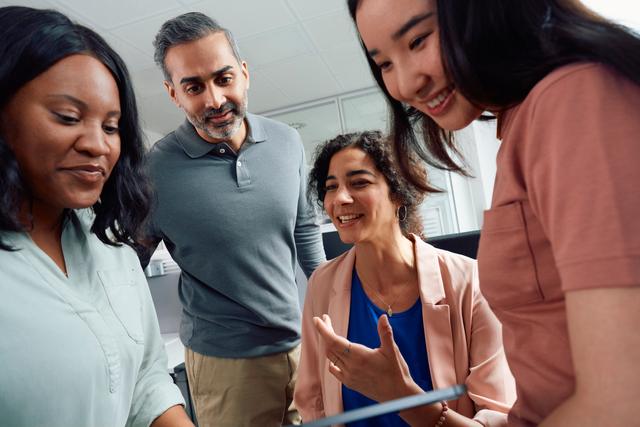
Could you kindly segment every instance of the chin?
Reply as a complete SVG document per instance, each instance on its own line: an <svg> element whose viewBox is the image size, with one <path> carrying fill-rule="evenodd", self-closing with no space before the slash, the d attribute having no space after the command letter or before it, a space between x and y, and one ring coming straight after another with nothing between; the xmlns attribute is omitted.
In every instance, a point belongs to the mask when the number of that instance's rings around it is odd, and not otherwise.
<svg viewBox="0 0 640 427"><path fill-rule="evenodd" d="M350 233L342 231L337 227L336 227L339 237L342 242L346 244L353 244L357 243L357 238L356 240L352 234L353 233Z"/></svg>
<svg viewBox="0 0 640 427"><path fill-rule="evenodd" d="M70 209L83 209L88 208L94 206L98 201L100 196L100 192L96 195L92 194L86 195L81 195L71 198L69 198L65 204L65 208Z"/></svg>

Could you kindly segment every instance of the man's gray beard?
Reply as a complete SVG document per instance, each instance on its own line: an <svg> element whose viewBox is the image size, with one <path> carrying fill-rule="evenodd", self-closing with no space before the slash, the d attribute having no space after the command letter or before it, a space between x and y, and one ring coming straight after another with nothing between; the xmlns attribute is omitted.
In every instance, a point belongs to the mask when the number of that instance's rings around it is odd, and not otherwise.
<svg viewBox="0 0 640 427"><path fill-rule="evenodd" d="M229 124L224 127L220 128L206 122L200 121L197 124L190 118L191 123L198 129L199 129L203 132L209 137L216 140L225 139L229 138L237 132L240 128L244 119L244 116L234 116L234 120L233 123Z"/></svg>
<svg viewBox="0 0 640 427"><path fill-rule="evenodd" d="M233 123L229 124L222 128L207 124L207 120L205 118L197 117L194 115L186 114L188 121L197 129L206 134L209 138L217 140L227 139L234 135L240 129L246 115L248 104L246 94L245 95L245 101L241 108L236 109L237 114L234 114Z"/></svg>

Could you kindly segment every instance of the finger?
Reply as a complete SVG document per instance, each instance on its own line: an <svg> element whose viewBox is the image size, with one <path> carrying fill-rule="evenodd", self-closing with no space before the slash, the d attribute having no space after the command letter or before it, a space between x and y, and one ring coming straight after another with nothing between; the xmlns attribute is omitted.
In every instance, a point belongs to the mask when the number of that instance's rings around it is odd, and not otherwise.
<svg viewBox="0 0 640 427"><path fill-rule="evenodd" d="M380 340L380 347L385 353L390 354L394 353L395 342L393 338L393 332L387 316L383 314L379 319L378 324L378 332Z"/></svg>
<svg viewBox="0 0 640 427"><path fill-rule="evenodd" d="M329 329L333 330L332 322L330 316L327 314L323 314L322 318Z"/></svg>
<svg viewBox="0 0 640 427"><path fill-rule="evenodd" d="M316 317L313 318L314 325L317 331L321 337L323 339L327 342L333 342L337 336L334 331L329 322L328 326L323 315L323 319Z"/></svg>
<svg viewBox="0 0 640 427"><path fill-rule="evenodd" d="M344 379L344 374L342 370L335 364L331 361L328 366L329 371L336 379L342 383Z"/></svg>

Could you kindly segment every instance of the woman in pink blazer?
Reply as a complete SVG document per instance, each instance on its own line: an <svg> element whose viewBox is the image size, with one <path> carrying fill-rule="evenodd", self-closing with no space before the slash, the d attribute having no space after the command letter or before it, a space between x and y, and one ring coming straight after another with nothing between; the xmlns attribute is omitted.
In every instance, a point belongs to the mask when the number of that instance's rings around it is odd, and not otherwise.
<svg viewBox="0 0 640 427"><path fill-rule="evenodd" d="M417 210L423 196L401 178L384 139L378 131L338 136L318 149L314 166L310 174L309 190L324 207L344 242L355 244L351 250L318 268L309 280L303 315L301 357L294 400L305 422L369 404L459 384L467 385L467 393L455 401L438 403L409 410L360 425L506 426L507 414L515 398L514 385L503 352L500 326L479 291L475 260L435 248L421 240L421 223Z"/></svg>

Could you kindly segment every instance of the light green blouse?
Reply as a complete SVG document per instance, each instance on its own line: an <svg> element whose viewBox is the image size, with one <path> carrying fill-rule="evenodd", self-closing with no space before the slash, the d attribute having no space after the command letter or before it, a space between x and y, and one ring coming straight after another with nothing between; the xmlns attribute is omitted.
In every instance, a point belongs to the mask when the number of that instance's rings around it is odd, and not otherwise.
<svg viewBox="0 0 640 427"><path fill-rule="evenodd" d="M0 250L0 425L14 427L98 427L147 426L158 416L171 406L184 403L180 391L172 382L167 370L167 360L148 286L134 251L127 246L113 247L104 244L89 231L93 218L89 210L73 212L63 231L62 245L68 276L64 274L46 254L37 247L26 233L2 233L2 240L20 250L11 252Z"/></svg>

